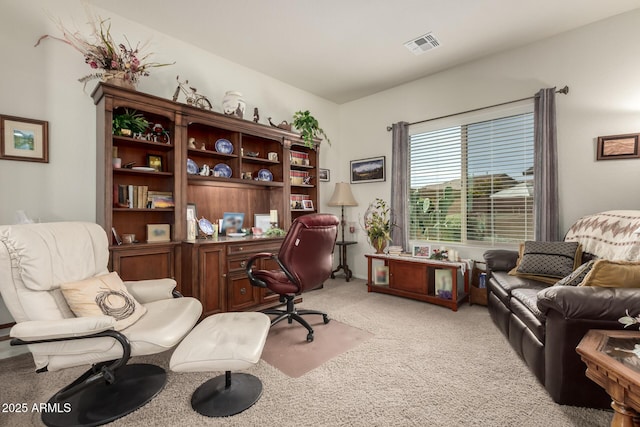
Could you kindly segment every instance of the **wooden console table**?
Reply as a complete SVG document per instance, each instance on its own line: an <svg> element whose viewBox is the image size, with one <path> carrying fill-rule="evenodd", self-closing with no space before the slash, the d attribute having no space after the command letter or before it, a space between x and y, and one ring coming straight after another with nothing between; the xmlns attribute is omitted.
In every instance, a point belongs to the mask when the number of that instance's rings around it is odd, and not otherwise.
<svg viewBox="0 0 640 427"><path fill-rule="evenodd" d="M612 399L611 406L615 412L611 422L611 427L631 427L636 426L633 419L639 417L640 407L640 358L631 351L636 344L640 344L640 331L626 331L590 330L582 339L576 349L587 366L586 376L605 389Z"/></svg>
<svg viewBox="0 0 640 427"><path fill-rule="evenodd" d="M410 298L438 305L444 306L456 311L462 302L467 301L469 294L469 267L466 262L457 262L441 261L416 257L378 254L366 254L368 261L368 280L367 284L369 292L377 292ZM384 261L384 267L381 276L377 278L372 264L374 260ZM463 286L459 288L458 277L458 271L462 272Z"/></svg>

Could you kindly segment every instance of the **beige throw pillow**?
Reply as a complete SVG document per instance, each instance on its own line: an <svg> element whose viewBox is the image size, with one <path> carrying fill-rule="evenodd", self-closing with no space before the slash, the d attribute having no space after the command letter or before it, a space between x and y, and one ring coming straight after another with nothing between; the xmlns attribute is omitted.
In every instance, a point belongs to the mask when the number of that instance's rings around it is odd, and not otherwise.
<svg viewBox="0 0 640 427"><path fill-rule="evenodd" d="M115 330L122 330L133 324L146 313L147 309L133 298L116 272L87 279L80 281L61 284L62 293L73 313L78 317L85 317L107 315L114 317L116 321Z"/></svg>
<svg viewBox="0 0 640 427"><path fill-rule="evenodd" d="M622 261L616 261L600 259L596 260L591 270L587 275L579 286L619 287L628 288L640 288L640 262Z"/></svg>

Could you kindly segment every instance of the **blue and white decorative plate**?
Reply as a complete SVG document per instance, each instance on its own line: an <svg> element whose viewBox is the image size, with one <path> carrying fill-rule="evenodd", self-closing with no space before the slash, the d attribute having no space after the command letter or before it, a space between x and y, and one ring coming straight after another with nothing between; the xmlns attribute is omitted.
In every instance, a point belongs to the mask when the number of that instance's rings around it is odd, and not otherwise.
<svg viewBox="0 0 640 427"><path fill-rule="evenodd" d="M232 154L233 152L233 147L232 143L228 140L223 138L224 139L218 139L215 144L215 150L220 153L227 154Z"/></svg>
<svg viewBox="0 0 640 427"><path fill-rule="evenodd" d="M232 171L231 167L224 163L219 163L214 166L213 170L213 174L215 177L219 177L230 178L232 175Z"/></svg>
<svg viewBox="0 0 640 427"><path fill-rule="evenodd" d="M191 175L193 175L198 174L199 170L199 168L196 162L191 159L188 158L187 161L187 173Z"/></svg>
<svg viewBox="0 0 640 427"><path fill-rule="evenodd" d="M213 235L213 226L211 222L203 217L199 221L198 219L198 224L200 229L204 234L208 236Z"/></svg>
<svg viewBox="0 0 640 427"><path fill-rule="evenodd" d="M257 176L259 181L271 181L273 180L273 176L271 172L267 169L262 169L258 171L258 175Z"/></svg>

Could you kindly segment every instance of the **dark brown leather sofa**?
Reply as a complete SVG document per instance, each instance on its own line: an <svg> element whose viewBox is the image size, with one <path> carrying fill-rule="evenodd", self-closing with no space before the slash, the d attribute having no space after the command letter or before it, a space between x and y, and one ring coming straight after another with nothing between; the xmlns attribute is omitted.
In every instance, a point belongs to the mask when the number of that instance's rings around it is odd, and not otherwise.
<svg viewBox="0 0 640 427"><path fill-rule="evenodd" d="M484 255L487 267L488 310L493 321L508 340L510 344L546 389L554 401L560 404L599 408L610 408L611 398L597 385L585 376L586 366L574 349L589 329L622 329L623 325L618 322L628 308L633 316L640 312L640 289L595 287L589 286L556 286L507 274L517 264L518 252L507 250L489 250ZM568 232L586 248L583 261L594 256L606 241L616 243L611 247L628 248L626 254L637 254L640 235L635 233L640 223L640 211L612 211L581 218Z"/></svg>

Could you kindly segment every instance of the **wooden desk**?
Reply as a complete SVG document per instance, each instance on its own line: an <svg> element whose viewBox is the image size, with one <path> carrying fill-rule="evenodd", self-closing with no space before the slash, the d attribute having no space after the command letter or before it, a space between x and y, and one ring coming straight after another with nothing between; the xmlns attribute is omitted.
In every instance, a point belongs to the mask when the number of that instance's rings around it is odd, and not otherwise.
<svg viewBox="0 0 640 427"><path fill-rule="evenodd" d="M611 427L629 427L638 426L633 421L640 411L640 358L631 352L636 343L640 344L640 332L627 330L623 331L590 330L583 338L576 349L587 366L586 376L605 389L612 399L611 406L615 412L611 422Z"/></svg>
<svg viewBox="0 0 640 427"><path fill-rule="evenodd" d="M438 305L444 306L456 311L462 302L467 301L469 294L469 267L466 262L458 262L440 261L417 257L376 254L366 254L368 261L368 291L383 293L410 298ZM384 265L388 270L388 281L375 280L372 265L373 260L384 260ZM457 271L461 271L463 279L463 287L459 287ZM448 282L443 286L439 281L444 277Z"/></svg>

